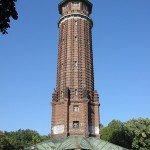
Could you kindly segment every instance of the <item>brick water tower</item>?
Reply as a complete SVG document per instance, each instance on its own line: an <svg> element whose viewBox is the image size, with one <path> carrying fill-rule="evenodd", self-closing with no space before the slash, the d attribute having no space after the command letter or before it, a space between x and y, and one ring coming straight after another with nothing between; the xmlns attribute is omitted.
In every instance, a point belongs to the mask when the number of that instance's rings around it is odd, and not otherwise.
<svg viewBox="0 0 150 150"><path fill-rule="evenodd" d="M90 16L92 9L92 3L87 0L62 0L59 4L59 12L61 16L58 23L59 31L58 61L57 66L57 84L52 96L52 128L51 135L54 139L56 137L78 136L82 136L89 137L87 136L99 137L99 126L100 122L99 115L99 97L97 92L94 88L94 80L93 61L92 38L92 31L93 22Z"/></svg>

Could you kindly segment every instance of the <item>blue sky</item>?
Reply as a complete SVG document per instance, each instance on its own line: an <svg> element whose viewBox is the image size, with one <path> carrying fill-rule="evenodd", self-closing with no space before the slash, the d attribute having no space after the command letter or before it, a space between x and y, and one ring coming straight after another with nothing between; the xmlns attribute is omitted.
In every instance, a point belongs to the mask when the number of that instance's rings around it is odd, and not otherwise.
<svg viewBox="0 0 150 150"><path fill-rule="evenodd" d="M57 5L61 0L47 0L41 1L33 0L17 1L17 8L19 15L19 19L16 21L11 21L11 27L8 31L9 35L0 35L0 119L0 130L13 131L20 129L32 129L37 131L41 134L47 134L50 132L51 116L51 108L50 104L53 90L56 85L56 70L57 60L58 38L58 28L57 24L59 17ZM146 118L150 118L150 16L150 0L90 0L94 4L93 13L91 16L94 22L93 33L94 68L95 80L95 87L98 91L100 95L100 101L101 105L100 109L101 123L107 125L111 120L116 119L123 121L126 121L133 118L137 118L141 117Z"/></svg>

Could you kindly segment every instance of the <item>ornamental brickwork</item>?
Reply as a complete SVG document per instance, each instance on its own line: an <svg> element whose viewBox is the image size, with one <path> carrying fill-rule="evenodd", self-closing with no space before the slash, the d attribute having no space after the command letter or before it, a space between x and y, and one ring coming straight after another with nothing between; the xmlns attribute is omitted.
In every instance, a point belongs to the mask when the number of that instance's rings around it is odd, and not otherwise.
<svg viewBox="0 0 150 150"><path fill-rule="evenodd" d="M58 23L59 31L58 61L57 66L57 84L52 97L52 137L65 136L92 136L99 137L99 97L97 92L94 88L94 80L93 61L92 38L92 34L91 30L93 25L93 23L89 15L92 10L92 4L87 0L64 0L59 3L59 10L61 17Z"/></svg>

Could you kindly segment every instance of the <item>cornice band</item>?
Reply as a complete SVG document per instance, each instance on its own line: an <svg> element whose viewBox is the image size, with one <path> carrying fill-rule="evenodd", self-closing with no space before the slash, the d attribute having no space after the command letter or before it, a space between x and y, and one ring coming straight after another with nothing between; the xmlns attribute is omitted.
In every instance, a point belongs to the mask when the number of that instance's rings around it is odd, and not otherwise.
<svg viewBox="0 0 150 150"><path fill-rule="evenodd" d="M69 14L64 16L59 19L58 24L58 28L61 24L61 23L65 21L66 20L76 18L87 20L91 23L91 29L93 26L93 22L91 18L85 15L76 13L72 13L74 14Z"/></svg>

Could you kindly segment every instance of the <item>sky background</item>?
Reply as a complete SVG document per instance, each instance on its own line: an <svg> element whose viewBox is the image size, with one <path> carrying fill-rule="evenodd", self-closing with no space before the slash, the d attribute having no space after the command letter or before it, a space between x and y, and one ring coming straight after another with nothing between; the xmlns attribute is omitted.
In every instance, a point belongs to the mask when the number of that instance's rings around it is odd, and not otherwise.
<svg viewBox="0 0 150 150"><path fill-rule="evenodd" d="M56 76L58 41L58 28L57 23L60 17L57 6L60 0L26 0L18 1L17 4L17 8L19 15L19 19L16 21L11 20L11 27L8 31L9 35L0 35L0 130L5 131L15 131L19 129L30 129L38 131L41 135L50 133L51 121L51 108L50 103L52 99L52 94L53 90L56 86ZM115 119L123 121L128 121L129 119L142 117L145 118L150 118L150 0L90 0L94 4L93 11L91 16L94 22L94 26L92 31L93 35L94 66L95 86L99 93L101 106L100 109L100 113L101 123L106 126L109 122Z"/></svg>

